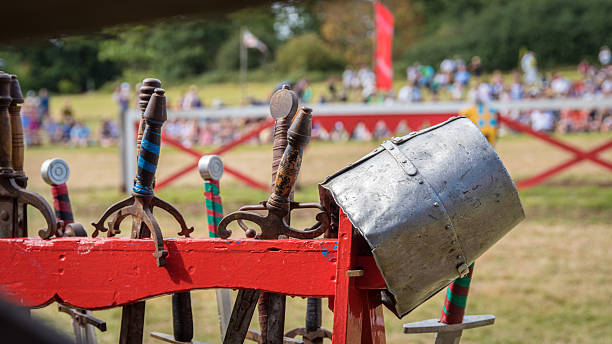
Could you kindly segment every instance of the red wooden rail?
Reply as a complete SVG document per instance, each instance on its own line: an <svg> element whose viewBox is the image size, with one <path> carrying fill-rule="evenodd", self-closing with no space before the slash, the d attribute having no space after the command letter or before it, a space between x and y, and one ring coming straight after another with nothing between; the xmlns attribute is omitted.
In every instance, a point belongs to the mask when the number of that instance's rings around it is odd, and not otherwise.
<svg viewBox="0 0 612 344"><path fill-rule="evenodd" d="M30 307L42 307L54 301L64 302L83 309L102 309L121 306L159 295L204 288L251 288L292 295L328 297L334 313L333 344L364 343L385 343L380 290L386 287L372 256L356 256L362 250L363 240L354 240L352 225L345 214L340 214L339 238L314 240L258 240L250 239L236 240L212 239L165 239L164 244L169 253L165 267L157 267L153 258L154 245L151 239L63 238L48 240L30 238L12 239L0 239L0 259L5 263L0 266L0 294L18 304ZM364 270L362 277L349 277L348 271L357 268Z"/></svg>
<svg viewBox="0 0 612 344"><path fill-rule="evenodd" d="M519 189L531 187L541 183L568 168L584 160L589 160L607 169L612 171L612 163L606 161L599 158L598 154L612 147L612 139L599 146L589 151L584 151L561 141L545 133L536 131L525 125L519 122L515 121L503 116L499 116L499 122L514 130L525 133L550 144L562 150L568 151L574 155L573 158L525 180L516 182Z"/></svg>

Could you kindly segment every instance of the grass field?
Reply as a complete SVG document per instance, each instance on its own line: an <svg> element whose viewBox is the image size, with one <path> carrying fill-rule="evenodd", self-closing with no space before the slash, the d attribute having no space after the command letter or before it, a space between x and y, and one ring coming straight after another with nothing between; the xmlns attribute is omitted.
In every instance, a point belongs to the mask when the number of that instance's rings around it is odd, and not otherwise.
<svg viewBox="0 0 612 344"><path fill-rule="evenodd" d="M608 310L612 300L612 227L612 173L588 163L583 163L555 178L545 185L522 191L521 196L528 217L477 261L467 309L467 314L494 314L498 317L494 326L468 331L463 336L462 343L608 343L612 335L612 316ZM118 153L116 148L87 148L43 147L26 150L26 168L31 188L50 199L50 190L41 179L39 172L41 162L50 157L63 157L71 167L69 186L76 220L85 224L96 221L107 206L125 196L118 192ZM316 183L365 154L377 146L375 142L357 142L337 143L313 142L306 151L296 199L300 201L317 201ZM544 144L523 136L511 136L500 139L497 150L514 178L520 179L567 159L566 155ZM158 193L183 212L189 225L195 225L195 237L205 237L207 232L203 208L202 181L195 171ZM263 182L270 180L271 146L242 146L223 156L224 162ZM441 293L401 320L386 312L387 343L432 343L432 335L405 335L401 333L402 323L439 317L443 298ZM212 290L192 292L195 324L195 340L219 344L215 297ZM229 212L245 204L252 204L267 198L266 193L248 189L227 174L221 184L225 211ZM170 297L164 296L148 300L145 333L156 331L171 332L171 316ZM191 162L191 157L165 146L162 153L158 174L160 178ZM106 321L109 328L106 333L99 333L99 343L117 343L120 323L120 308L93 313ZM56 304L32 313L68 335L72 329L68 315L57 313ZM289 298L286 329L304 325L305 300L298 298ZM593 147L610 135L566 135L565 140L584 148ZM165 236L175 236L178 229L170 217L157 212ZM313 214L297 213L292 219L298 227L309 225ZM30 211L31 232L43 224L41 219ZM332 316L328 310L324 315L324 325L330 329ZM602 156L612 161L612 151ZM144 343L156 342L147 336ZM259 327L255 319L252 326Z"/></svg>

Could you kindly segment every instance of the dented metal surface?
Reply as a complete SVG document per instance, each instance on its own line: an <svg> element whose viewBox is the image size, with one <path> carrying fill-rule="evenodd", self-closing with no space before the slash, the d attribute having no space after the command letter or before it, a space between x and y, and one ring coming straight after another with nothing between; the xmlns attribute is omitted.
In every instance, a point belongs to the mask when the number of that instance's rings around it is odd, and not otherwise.
<svg viewBox="0 0 612 344"><path fill-rule="evenodd" d="M496 242L525 217L515 186L498 156L475 125L468 118L458 117L427 129L385 142L382 146L347 168L331 176L319 186L322 196L329 192L370 245L378 266L395 301L396 312L402 317L450 283L453 279L467 272L467 266Z"/></svg>

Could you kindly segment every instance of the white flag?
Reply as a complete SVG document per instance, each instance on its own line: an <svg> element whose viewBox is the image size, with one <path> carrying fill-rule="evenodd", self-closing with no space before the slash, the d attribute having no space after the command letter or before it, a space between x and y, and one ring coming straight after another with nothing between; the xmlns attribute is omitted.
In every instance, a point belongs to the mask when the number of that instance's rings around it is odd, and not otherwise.
<svg viewBox="0 0 612 344"><path fill-rule="evenodd" d="M242 44L247 47L250 48L255 48L259 50L263 53L266 53L268 50L267 46L262 42L248 30L244 29L243 31L242 38Z"/></svg>

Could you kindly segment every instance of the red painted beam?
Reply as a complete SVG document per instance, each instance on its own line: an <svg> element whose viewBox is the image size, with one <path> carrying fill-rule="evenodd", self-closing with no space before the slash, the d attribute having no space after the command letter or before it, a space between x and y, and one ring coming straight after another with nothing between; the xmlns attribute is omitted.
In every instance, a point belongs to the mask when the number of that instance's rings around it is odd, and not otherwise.
<svg viewBox="0 0 612 344"><path fill-rule="evenodd" d="M84 309L101 309L120 306L155 296L187 290L211 288L250 288L291 295L328 297L334 295L336 289L337 255L338 241L334 239L314 240L256 240L250 239L234 240L212 239L165 239L165 248L169 251L166 266L157 268L153 257L154 245L151 239L97 238L62 238L50 240L32 238L0 239L0 294L24 306L41 307L53 301L61 301ZM384 285L371 257L359 257L364 266L369 266L361 284L363 289L374 289Z"/></svg>

